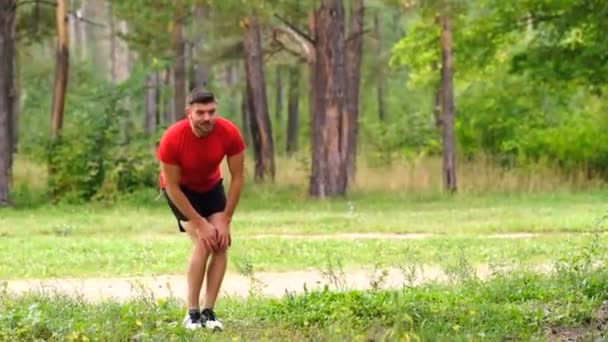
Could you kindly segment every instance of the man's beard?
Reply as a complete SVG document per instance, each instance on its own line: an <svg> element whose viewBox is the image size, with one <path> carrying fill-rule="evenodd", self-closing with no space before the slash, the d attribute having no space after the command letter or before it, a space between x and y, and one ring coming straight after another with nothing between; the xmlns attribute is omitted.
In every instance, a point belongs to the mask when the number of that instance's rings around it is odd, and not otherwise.
<svg viewBox="0 0 608 342"><path fill-rule="evenodd" d="M211 122L205 122L207 123L203 123L195 125L195 130L196 128L197 133L202 134L207 134L211 132L214 126L215 125Z"/></svg>

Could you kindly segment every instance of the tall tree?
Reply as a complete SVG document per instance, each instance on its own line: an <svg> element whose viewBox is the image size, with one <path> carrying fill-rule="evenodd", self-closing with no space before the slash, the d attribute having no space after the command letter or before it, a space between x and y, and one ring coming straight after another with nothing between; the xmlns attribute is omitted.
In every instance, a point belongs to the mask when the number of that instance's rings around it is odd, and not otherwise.
<svg viewBox="0 0 608 342"><path fill-rule="evenodd" d="M192 44L190 46L191 56L192 54L190 73L190 88L201 87L207 87L209 79L209 71L207 67L201 59L201 54L203 51L203 47L205 43L205 34L201 24L205 21L209 19L208 12L210 8L197 2L193 7L193 20L192 24L193 30Z"/></svg>
<svg viewBox="0 0 608 342"><path fill-rule="evenodd" d="M346 112L344 117L343 134L344 140L342 144L344 153L343 157L345 161L348 181L353 181L355 177L357 148L359 125L359 108L361 69L363 46L364 16L365 11L364 0L355 0L351 8L349 30L349 35L346 44L346 102L345 106Z"/></svg>
<svg viewBox="0 0 608 342"><path fill-rule="evenodd" d="M344 121L346 84L344 75L346 74L346 44L345 40L344 7L341 0L323 0L315 15L314 21L315 61L311 72L314 76L311 85L314 89L312 98L314 102L313 111L313 147L312 170L309 192L312 197L319 197L337 196L346 194L347 179L346 166L344 160Z"/></svg>
<svg viewBox="0 0 608 342"><path fill-rule="evenodd" d="M146 81L146 91L144 105L144 130L145 134L150 135L154 134L156 132L158 124L160 120L159 114L160 92L160 75L158 71L152 71L147 74Z"/></svg>
<svg viewBox="0 0 608 342"><path fill-rule="evenodd" d="M68 0L58 0L56 11L57 36L56 43L56 65L54 91L52 106L51 123L51 144L53 148L50 153L49 160L49 179L53 181L55 172L55 159L53 153L53 149L59 143L61 131L63 124L65 101L68 81L69 63L69 41L67 8L69 7ZM54 189L52 192L54 198L56 194Z"/></svg>
<svg viewBox="0 0 608 342"><path fill-rule="evenodd" d="M173 24L173 41L174 55L173 74L174 96L173 109L174 121L178 121L184 117L184 110L186 103L186 54L184 32L184 6L181 0L176 5L176 9Z"/></svg>
<svg viewBox="0 0 608 342"><path fill-rule="evenodd" d="M118 64L116 40L116 27L114 17L112 2L107 2L106 7L107 5L108 28L109 34L109 39L110 61L110 79L112 83L117 83L117 64Z"/></svg>
<svg viewBox="0 0 608 342"><path fill-rule="evenodd" d="M274 180L275 172L274 147L271 124L268 107L266 88L266 84L263 67L263 53L261 43L261 36L259 23L254 16L250 16L244 20L244 39L245 63L247 90L247 102L251 119L250 126L252 130L252 134L255 156L255 181L262 181L267 179Z"/></svg>
<svg viewBox="0 0 608 342"><path fill-rule="evenodd" d="M443 138L443 176L445 189L450 192L455 192L457 188L456 171L455 131L454 122L455 113L453 81L453 57L452 22L450 10L447 5L441 16L441 33L442 61L441 78L442 84L441 88L442 98L442 116Z"/></svg>
<svg viewBox="0 0 608 342"><path fill-rule="evenodd" d="M241 129L243 137L247 146L251 145L251 134L252 130L250 127L250 118L251 116L250 111L250 106L248 96L248 88L246 84L240 95L241 103L240 107L241 113ZM256 149L254 147L254 152L257 155Z"/></svg>
<svg viewBox="0 0 608 342"><path fill-rule="evenodd" d="M289 65L288 96L288 113L287 128L286 151L290 156L298 150L299 112L300 82L301 74L300 65Z"/></svg>
<svg viewBox="0 0 608 342"><path fill-rule="evenodd" d="M68 18L67 14L68 0L58 0L56 12L57 28L56 53L56 65L54 91L51 120L51 137L54 143L58 142L63 124L65 101L68 80L69 66L69 38L67 22Z"/></svg>
<svg viewBox="0 0 608 342"><path fill-rule="evenodd" d="M13 147L13 133L12 127L13 117L13 102L15 101L13 89L13 63L15 51L15 39L14 34L16 10L16 0L5 0L0 5L0 60L3 61L0 65L0 174L0 206L5 206L10 204L10 190Z"/></svg>
<svg viewBox="0 0 608 342"><path fill-rule="evenodd" d="M275 80L276 101L275 116L276 122L278 123L282 120L283 104L284 100L283 69L280 64L276 69Z"/></svg>
<svg viewBox="0 0 608 342"><path fill-rule="evenodd" d="M51 135L54 140L59 138L61 129L63 125L64 110L68 79L69 67L69 38L67 22L68 18L67 14L68 0L58 0L57 5L57 30L56 53L56 67L52 115Z"/></svg>
<svg viewBox="0 0 608 342"><path fill-rule="evenodd" d="M377 89L376 92L378 107L378 116L380 120L384 121L387 119L386 100L386 72L383 48L383 43L380 17L380 13L375 13L374 18L374 49L377 53L378 62L377 64L378 70L376 74Z"/></svg>

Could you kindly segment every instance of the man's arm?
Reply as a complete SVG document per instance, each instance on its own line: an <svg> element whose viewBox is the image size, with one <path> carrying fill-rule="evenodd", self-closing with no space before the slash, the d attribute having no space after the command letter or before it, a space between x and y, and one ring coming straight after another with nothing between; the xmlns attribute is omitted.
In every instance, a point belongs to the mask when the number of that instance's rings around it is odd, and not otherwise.
<svg viewBox="0 0 608 342"><path fill-rule="evenodd" d="M231 181L227 198L227 202L225 212L229 223L230 222L235 211L237 205L239 201L241 192L244 184L244 158L245 152L240 153L232 156L227 157L227 161L229 170L231 174Z"/></svg>
<svg viewBox="0 0 608 342"><path fill-rule="evenodd" d="M190 203L179 186L180 172L180 166L168 164L161 162L161 170L163 173L166 185L166 191L169 197L180 211L182 213L190 220L203 219L196 211Z"/></svg>

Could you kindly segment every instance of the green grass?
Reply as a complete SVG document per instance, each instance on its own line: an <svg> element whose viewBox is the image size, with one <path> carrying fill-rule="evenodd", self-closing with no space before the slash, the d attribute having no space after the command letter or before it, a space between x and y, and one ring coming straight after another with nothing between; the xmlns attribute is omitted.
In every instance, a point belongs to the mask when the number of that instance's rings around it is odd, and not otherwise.
<svg viewBox="0 0 608 342"><path fill-rule="evenodd" d="M259 271L284 271L298 269L320 269L330 258L340 258L345 268L371 267L378 263L385 265L399 265L413 258L424 264L450 264L463 253L475 264L508 263L539 263L550 262L570 248L588 243L590 231L605 231L606 223L601 221L608 208L605 192L576 193L558 192L545 194L458 196L453 197L376 194L354 194L346 199L315 201L304 199L289 189L279 188L275 192L253 188L258 192L244 197L233 225L234 243L231 252L231 270L237 269L239 261L246 260ZM93 203L86 205L44 205L36 207L0 210L0 278L25 278L111 276L165 274L183 274L191 245L183 234L178 233L175 221L162 199L154 201L155 193L138 193L114 203ZM379 239L373 240L306 239L259 238L257 234L332 234L341 232L434 233L433 237L420 240ZM501 232L540 232L549 234L528 239L503 239L489 238L482 235ZM602 241L607 242L608 237L602 234Z"/></svg>
<svg viewBox="0 0 608 342"><path fill-rule="evenodd" d="M596 221L608 213L608 192L598 191L591 193L555 193L551 194L462 196L449 197L437 196L422 197L379 194L363 195L358 193L347 199L320 201L301 199L296 194L268 193L264 195L250 194L244 198L237 211L233 225L234 233L241 235L271 233L312 233L319 234L343 232L382 232L405 233L420 232L446 234L468 233L525 232L579 232L594 229ZM176 233L175 221L162 198L156 200L153 192L132 200L125 199L115 204L103 204L44 206L21 209L0 209L0 236L26 236L52 234L58 231L67 231L73 235L123 235L159 233Z"/></svg>
<svg viewBox="0 0 608 342"><path fill-rule="evenodd" d="M423 264L449 265L455 263L463 255L475 264L533 264L550 262L572 250L588 244L592 236L579 234L568 237L557 235L525 239L505 239L470 236L441 237L416 240L317 240L272 238L256 239L235 237L231 251L230 270L237 271L240 263L245 261L254 266L257 271L285 271L299 269L319 269L325 266L329 260L338 260L346 269L369 268L377 264L394 266L406 264L414 260ZM183 235L149 236L142 235L126 236L107 234L103 236L65 236L43 235L31 237L5 237L0 242L0 278L31 278L154 275L161 274L183 274L191 250L190 243ZM608 235L600 234L601 241L608 244Z"/></svg>
<svg viewBox="0 0 608 342"><path fill-rule="evenodd" d="M595 325L594 312L608 296L608 273L605 267L606 246L608 241L607 223L603 219L608 212L608 192L602 189L585 192L556 191L543 193L469 193L447 196L437 193L409 193L353 192L344 199L317 201L307 199L301 187L267 186L248 186L233 225L234 242L231 251L230 270L237 271L244 265L253 265L256 272L319 269L340 265L346 273L349 269L432 264L453 272L458 282L447 284L428 283L417 287L388 291L312 292L278 298L222 298L217 308L228 328L226 332L213 335L202 332L191 334L177 324L185 313L183 303L175 299L156 299L145 293L125 303L106 301L92 303L74 295L46 293L13 294L0 290L0 340L189 340L193 338L227 340L402 340L414 336L427 340L540 340L550 327L570 327L586 330ZM163 199L155 200L156 191L145 191L125 196L112 203L64 204L53 206L37 193L24 191L16 194L17 208L0 209L0 279L64 277L101 277L184 273L191 243L179 232ZM258 237L259 234L329 234L354 232L431 233L436 235L422 240L370 239L352 240ZM514 264L523 266L556 263L563 265L549 274L535 274L522 271L496 274L485 280L470 277L465 265L488 264ZM526 239L498 239L484 235L508 232L537 232L543 235Z"/></svg>
<svg viewBox="0 0 608 342"><path fill-rule="evenodd" d="M156 299L142 291L139 297L123 303L108 301L91 303L78 296L46 292L15 295L0 289L0 340L30 339L61 340L71 339L88 340L189 340L193 338L228 340L327 340L335 339L362 340L393 340L416 337L426 340L537 340L547 337L547 332L554 327L577 329L581 334L599 334L595 327L606 323L594 313L608 296L608 273L605 267L605 259L596 259L593 248L578 249L561 267L546 275L523 272L497 274L485 281L465 276L455 285L430 284L399 290L380 290L337 292L323 290L273 299L254 296L245 300L238 298L224 298L216 309L228 329L224 333L187 332L178 324L185 312L182 303L175 299Z"/></svg>

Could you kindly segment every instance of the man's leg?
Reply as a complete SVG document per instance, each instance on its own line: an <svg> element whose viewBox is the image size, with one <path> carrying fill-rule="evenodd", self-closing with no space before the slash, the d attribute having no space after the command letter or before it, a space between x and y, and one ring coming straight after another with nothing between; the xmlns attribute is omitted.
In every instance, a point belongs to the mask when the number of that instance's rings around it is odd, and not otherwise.
<svg viewBox="0 0 608 342"><path fill-rule="evenodd" d="M207 273L207 282L204 307L207 309L212 309L215 305L227 267L227 247L222 250L212 251L211 259ZM226 224L222 213L215 213L208 218L210 223L216 227L221 224Z"/></svg>
<svg viewBox="0 0 608 342"><path fill-rule="evenodd" d="M195 231L190 227L188 223L182 221L182 225L193 242L193 252L191 257L187 275L188 293L187 298L188 306L190 310L194 309L199 310L200 293L205 273L206 266L210 253L199 239Z"/></svg>

